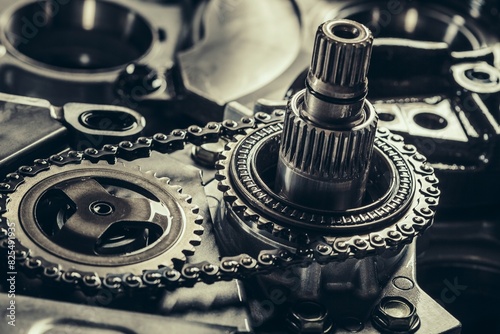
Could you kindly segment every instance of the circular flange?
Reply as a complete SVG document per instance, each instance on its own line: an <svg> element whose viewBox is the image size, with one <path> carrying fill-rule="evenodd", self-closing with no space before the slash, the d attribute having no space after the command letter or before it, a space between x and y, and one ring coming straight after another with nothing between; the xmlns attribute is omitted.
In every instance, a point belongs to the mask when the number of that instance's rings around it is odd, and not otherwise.
<svg viewBox="0 0 500 334"><path fill-rule="evenodd" d="M438 181L433 174L433 169L425 163L425 158L417 152L414 146L404 144L401 136L391 134L387 129L378 129L375 141L375 149L370 177L372 197L366 199L362 207L341 212L314 210L302 207L285 200L273 191L273 165L276 161L279 141L283 126L281 121L261 126L245 135L237 137L235 142L229 143L219 162L219 172L220 188L225 194L226 209L231 220L237 217L240 222L253 227L249 231L261 234L288 246L295 247L300 240L327 242L340 253L367 253L410 242L417 234L431 224L435 208L438 203L439 191L436 187Z"/></svg>
<svg viewBox="0 0 500 334"><path fill-rule="evenodd" d="M139 167L130 167L118 162L113 164L102 161L97 163L83 162L61 166L53 166L33 176L25 178L23 183L12 193L4 217L11 223L17 224L16 237L20 249L25 248L30 255L24 264L30 266L32 261L42 261L40 267L47 268L57 266L61 272L96 273L101 279L111 275L127 273L140 276L144 271L185 262L186 256L194 252L194 246L200 242L201 222L195 206L190 204L190 196L181 194L181 187L169 185L168 178L156 178L153 174L141 172ZM56 208L51 215L50 205Z"/></svg>

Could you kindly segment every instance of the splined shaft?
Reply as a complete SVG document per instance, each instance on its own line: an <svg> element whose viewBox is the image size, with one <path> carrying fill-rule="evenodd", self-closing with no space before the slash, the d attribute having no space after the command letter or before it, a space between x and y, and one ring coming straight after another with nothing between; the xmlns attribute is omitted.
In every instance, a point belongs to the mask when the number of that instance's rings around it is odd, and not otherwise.
<svg viewBox="0 0 500 334"><path fill-rule="evenodd" d="M316 209L341 211L360 206L365 193L377 124L377 116L373 107L366 99L368 82L367 77L373 41L372 33L364 25L348 20L336 20L323 23L317 30L311 65L306 82L306 89L298 93L290 100L285 118L280 151L276 184L277 190L281 195L294 203Z"/></svg>

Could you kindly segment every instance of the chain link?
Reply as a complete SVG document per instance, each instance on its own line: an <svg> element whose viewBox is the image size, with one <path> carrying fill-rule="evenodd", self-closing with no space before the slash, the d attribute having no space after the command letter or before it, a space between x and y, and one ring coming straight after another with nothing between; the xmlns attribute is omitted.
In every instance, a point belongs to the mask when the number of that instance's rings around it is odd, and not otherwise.
<svg viewBox="0 0 500 334"><path fill-rule="evenodd" d="M309 243L305 240L294 253L284 249L262 250L256 258L246 254L223 258L217 263L204 262L196 263L186 263L178 268L164 267L145 271L141 276L130 274L109 274L105 277L99 277L96 273L80 272L75 270L65 271L57 264L49 263L42 258L29 256L31 252L18 242L16 246L16 261L29 272L36 274L44 279L80 287L84 291L94 291L101 288L117 291L144 288L172 288L192 286L199 282L210 283L244 278L251 275L269 273L275 270L298 265L306 266L315 261L323 264L349 258L349 247L344 247L340 241L330 244L323 242ZM33 165L20 167L16 173L9 174L0 186L0 214L6 213L9 197L27 177L32 177L54 166L64 166L70 164L78 164L85 160L95 163L103 160L114 164L118 158L130 161L151 156L151 152L170 153L182 149L188 144L200 145L224 139L235 142L235 135L245 134L247 130L256 128L261 124L269 124L283 119L284 111L278 110L271 114L257 113L254 118L244 118L239 122L228 120L218 123L212 122L203 127L194 125L184 129L173 130L170 134L159 133L150 138L144 137L138 138L135 142L124 141L116 145L105 145L102 149L88 148L82 152L70 151L35 161ZM7 230L6 218L0 218L0 248L8 248Z"/></svg>

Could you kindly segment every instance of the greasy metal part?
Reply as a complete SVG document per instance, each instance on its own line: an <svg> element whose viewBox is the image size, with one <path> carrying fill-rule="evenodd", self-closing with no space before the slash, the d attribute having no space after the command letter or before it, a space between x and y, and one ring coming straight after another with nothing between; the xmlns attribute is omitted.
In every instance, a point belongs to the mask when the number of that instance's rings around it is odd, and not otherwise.
<svg viewBox="0 0 500 334"><path fill-rule="evenodd" d="M295 333L330 333L334 324L329 317L327 309L323 305L313 302L304 301L296 304L293 307L290 311L287 318L291 331Z"/></svg>
<svg viewBox="0 0 500 334"><path fill-rule="evenodd" d="M494 1L488 0L480 2L449 0L437 3L431 1L399 2L388 3L383 1L352 1L344 0L332 2L328 1L320 1L312 3L305 0L298 0L300 8L310 19L310 24L313 29L323 21L333 19L348 19L360 22L367 26L377 38L400 38L408 40L428 42L443 42L449 45L450 49L454 51L463 51L483 48L496 42L499 38L496 34L495 26L498 22L498 11L490 10L495 6Z"/></svg>
<svg viewBox="0 0 500 334"><path fill-rule="evenodd" d="M198 107L201 103L203 107L194 117L201 122L216 121L222 120L223 108L229 102L240 99L255 92L276 80L292 65L300 51L301 45L301 23L296 14L296 9L293 2L278 0L231 1L223 0L208 1L196 21L193 33L194 46L179 53L179 68L186 94Z"/></svg>
<svg viewBox="0 0 500 334"><path fill-rule="evenodd" d="M54 110L48 101L4 94L0 92L0 125L1 131L0 138L3 142L0 146L0 173L5 174L20 164L28 163L41 154L50 155L49 148L58 150L63 148L62 142L68 141L68 130L56 120L51 117Z"/></svg>
<svg viewBox="0 0 500 334"><path fill-rule="evenodd" d="M1 0L0 5L0 38L5 51L2 55L0 69L0 88L7 93L44 98L59 106L71 102L119 104L134 108L144 100L170 100L175 93L169 82L175 54L183 37L183 18L187 13L187 1L181 1L177 4L167 5L135 1L114 0L78 1L55 1L51 0L35 1ZM130 64L147 67L157 73L158 88L151 92L147 73L141 73L125 71ZM120 83L127 80L137 82L129 92Z"/></svg>
<svg viewBox="0 0 500 334"><path fill-rule="evenodd" d="M375 309L372 317L374 325L383 332L396 333L412 333L416 332L420 324L420 320L417 314L415 306L408 300L402 297L384 297L378 304Z"/></svg>
<svg viewBox="0 0 500 334"><path fill-rule="evenodd" d="M364 98L367 93L368 85L367 78L373 40L371 32L363 25L357 22L349 20L334 20L323 23L318 29L313 50L311 64L306 82L307 87L304 98L303 116L320 126L327 127L335 127L341 124L358 120L364 104Z"/></svg>
<svg viewBox="0 0 500 334"><path fill-rule="evenodd" d="M275 188L285 198L295 203L308 207L324 210L346 210L360 206L364 198L370 163L373 152L373 145L378 118L374 108L369 102L365 102L362 123L351 127L336 129L324 128L308 121L301 117L300 109L303 104L304 92L299 92L290 102L285 118L285 124L280 151L278 169Z"/></svg>
<svg viewBox="0 0 500 334"><path fill-rule="evenodd" d="M54 267L70 276L77 272L82 273L82 278L100 286L100 280L111 274L132 272L139 276L143 270L154 269L161 265L171 266L176 262L184 262L186 254L194 253L194 245L199 244L202 228L198 225L201 219L196 214L196 207L188 203L190 196L180 194L180 187L168 185L169 179L157 179L151 174L142 173L136 168L127 167L119 162L111 164L104 162L94 164L80 161L80 164L50 167L48 163L39 166L44 168L35 174L35 167L21 167L26 176L9 200L9 209L5 215L6 220L16 223L21 227L16 236L19 243L30 250L30 256L44 259L44 270L50 270ZM41 211L37 207L52 189L56 189L67 197L75 208L70 214L60 213L68 218L55 232L43 227L55 223L48 221L55 217L48 214L44 206ZM134 232L134 227L140 231L147 227L152 244L142 243L137 233L130 235L129 228ZM132 193L133 200L119 196L119 190L106 190L103 185L119 189L133 189L144 197ZM128 238L139 244L121 251ZM118 191L117 195L112 195L109 191ZM29 265L37 265L38 259ZM96 208L96 203L101 203L100 207ZM97 248L102 248L103 255ZM72 158L79 157L73 153ZM118 248L113 253L113 247Z"/></svg>
<svg viewBox="0 0 500 334"><path fill-rule="evenodd" d="M16 322L15 328L6 321L0 323L0 330L4 333L68 333L73 332L81 334L110 333L162 334L166 331L181 333L225 334L238 332L236 327L213 324L206 324L192 320L184 320L174 316L168 317L141 313L120 311L102 307L97 305L86 305L58 302L23 296L16 296L15 312L18 318L25 320ZM0 302L4 305L9 305L10 300L6 294L0 294ZM3 318L8 319L10 310L6 308L1 313Z"/></svg>
<svg viewBox="0 0 500 334"><path fill-rule="evenodd" d="M192 151L192 159L201 165L206 167L213 168L219 159L219 154L224 151L224 147L226 142L222 139L215 143L209 143L198 146L193 146Z"/></svg>
<svg viewBox="0 0 500 334"><path fill-rule="evenodd" d="M349 244L357 249L348 256L339 254L340 258L346 258L343 262L322 263L319 274L310 267L304 271L296 267L286 267L259 278L263 287L282 286L295 292L289 298L291 306L305 296L323 301L333 313L334 322L348 328L353 324L348 321L353 317L362 320L363 333L376 333L370 322L366 323L367 312L377 305L379 296L385 296L384 288L390 290L391 280L386 278L408 275L401 266L403 262L412 269L415 254L413 246L408 249L395 246L390 238L406 236L404 221L421 221L418 217L410 218L414 212L430 211L423 209L412 210L403 200L391 217L384 215L380 217L379 223L366 221L371 214L365 211L371 206L345 212L345 217L335 216L338 212L323 212L298 206L285 201L274 193L269 186L273 181L282 124L272 122L271 115L258 114L261 119L268 119L271 123L236 137L237 142L230 142L219 163L220 190L225 191L219 217L216 221L216 231L225 254L236 254L242 251L251 255L261 254L261 250L269 247L284 248L292 252L306 252L301 243L317 244L316 250L327 252ZM398 171L392 171L393 175L385 175L390 180L400 180L404 183L407 178L417 177L402 188L421 188L410 196L415 203L435 202L430 198L424 199L430 192L435 193L436 187L421 184L434 179L430 174L419 176L423 169L431 171L427 166L418 167L413 161L405 169L403 164L412 147L402 143L401 137L391 135L385 130L378 130L378 136L375 142L377 148L373 168L383 174L392 163L382 158L385 154L392 157L402 175L398 175ZM435 327L432 320L434 316L427 313L422 317L427 319L422 333L440 333L448 331L457 333L460 324L448 315L433 301L419 291L412 290L412 301L421 300L419 309L426 309L438 312L447 320L443 326ZM397 232L387 230L366 234L368 230L374 231L391 221L395 222L402 218ZM373 213L384 211L378 209L382 203L390 200L382 194L393 187L386 184L378 196L386 199L372 202ZM386 247L375 246L385 238ZM390 140L383 145L380 136ZM289 276L302 278L291 280L283 278ZM283 111L276 111L273 115L282 115ZM394 150L389 150L389 145L396 145ZM299 273L311 273L315 278ZM422 160L422 156L417 154L417 161ZM370 252L370 247L375 247L375 252ZM414 226L415 231L424 231ZM401 156L396 152L405 152ZM414 239L409 237L407 243Z"/></svg>
<svg viewBox="0 0 500 334"><path fill-rule="evenodd" d="M377 116L371 104L365 98L367 91L367 76L373 39L370 31L359 23L347 20L337 20L324 23L318 28L311 64L306 82L306 89L293 96L287 108L281 144L275 189L284 197L290 201L310 208L339 211L359 207L364 199L377 122Z"/></svg>
<svg viewBox="0 0 500 334"><path fill-rule="evenodd" d="M416 145L434 167L444 190L440 207L461 209L482 207L486 205L496 205L497 197L493 190L499 188L499 178L495 176L499 172L498 148L499 128L498 105L500 100L498 62L500 58L500 43L483 49L460 52L451 52L446 44L398 39L376 39L374 46L370 78L370 97L379 116L379 125L405 137L406 142ZM305 70L292 87L291 92L298 92L304 88L303 82L308 74Z"/></svg>
<svg viewBox="0 0 500 334"><path fill-rule="evenodd" d="M135 140L143 133L146 123L145 118L137 112L125 107L76 103L68 103L63 106L61 112L61 120L68 128L71 134L71 147L77 150L83 150L87 148L100 147L106 144L112 144L127 140Z"/></svg>
<svg viewBox="0 0 500 334"><path fill-rule="evenodd" d="M497 4L493 1L464 1L446 0L441 3L456 9L447 11L445 7L425 1L396 3L403 7L394 7L396 2L364 2L368 14L361 13L381 35L416 38L423 42L404 40L379 41L377 59L383 58L380 62L371 62L377 76L371 83L370 94L386 101L377 101L376 110L383 113L383 125L405 136L405 142L414 144L428 157L441 181L440 186L445 192L444 203L452 207L473 212L478 226L465 222L463 228L450 221L435 241L435 247L427 255L427 261L431 260L431 266L424 267L418 282L405 270L414 264L412 249L407 252L395 277L387 279L389 289L380 292L380 296L403 296L415 306L423 321L419 333L442 332L457 333L459 324L433 304L426 295L415 292L419 284L430 290L432 296L447 308L450 313L465 320L467 327L464 333L495 332L496 325L495 308L485 304L497 305L495 283L498 279L494 263L496 244L490 237L496 233L493 223L481 239L473 233L479 226L484 227L485 203L496 205L498 198L495 192L498 187L498 170L493 168L498 147L494 150L498 129L498 94L484 92L489 88L486 82L499 64L486 50L459 52L453 51L453 56L449 58L449 51L482 47L493 41L484 28L489 25L491 32L499 31ZM325 275L327 283L324 295L328 295L350 307L365 306L370 303L364 297L376 294L384 285L388 271L370 268L372 257L379 265L388 263L386 258L380 261L377 256L366 258L359 249L355 258L329 265ZM366 333L379 333L371 320L352 314L344 318L335 317L335 333L361 332ZM316 285L322 278L317 275L320 264L316 263L297 271L302 282L294 287L301 288L301 295L320 296ZM358 2L344 1L321 1L309 2L313 6L321 3L328 6L318 11L318 19L337 15L339 7L343 12L358 7ZM300 21L305 35L310 33L308 25L314 25L315 18L300 9ZM253 96L268 96L269 89L280 98L282 87L273 82ZM189 286L195 283L182 273L183 278L175 283L166 283L163 276L160 283L172 289L183 284ZM210 257L209 262L220 264L217 257L211 258L212 253L200 253L198 248L193 263L199 263ZM348 289L354 285L354 292L364 300L356 306L357 298L346 298L340 289ZM155 121L162 132L185 126ZM375 148L374 161L379 171L387 164ZM236 14L229 9L238 2L232 1L220 1L222 12ZM249 231L245 230L226 238L229 242L248 243L239 237ZM139 81L133 72L123 86L128 90ZM212 316L218 320L217 310L208 315L203 312L191 319L195 321ZM41 278L40 269L21 269ZM276 81L291 83L290 75L282 75ZM279 237L278 248L282 240L290 241L287 230ZM460 101L477 104L478 108L464 108ZM194 286L202 296L206 285L200 283ZM441 209L440 223L451 213ZM280 264L268 271L276 278ZM212 115L207 104L199 114ZM407 23L416 22L415 30L409 33ZM360 276L352 275L352 267L354 262ZM316 217L304 216L306 221L314 224ZM312 40L306 36L304 43L308 50ZM60 281L48 279L49 283L60 287ZM288 68L293 71L300 67L296 62ZM163 161L147 169L170 164ZM258 249L260 245L250 238L249 242ZM271 231L277 235L284 231L277 228ZM183 162L191 163L189 152ZM465 209L465 205L476 206L475 210ZM175 293L188 290L193 288L175 289ZM269 107L266 112L270 114L277 107ZM463 234L458 240L454 241L454 234ZM195 108L187 108L189 113L197 113ZM484 293L477 298L475 294L479 289ZM158 110L171 112L170 106ZM452 91L452 96L437 96ZM25 163L16 160L11 166ZM47 156L51 153L41 152L37 155ZM277 202L266 202L265 205L272 206ZM249 289L254 289L252 282L248 281ZM391 170L389 178L398 174ZM388 182L388 188L393 189L394 184ZM145 76L155 75L154 69ZM182 178L177 184L187 184ZM373 277L383 278L374 283ZM251 205L256 199L248 197ZM185 121L179 117L174 123ZM235 114L240 114L241 109L235 109ZM269 244L263 243L264 248L268 250ZM210 163L214 155L205 160ZM240 272L241 277L251 275ZM203 270L203 266L198 264L197 269ZM247 224L257 230L257 225ZM47 150L58 150L53 146ZM56 137L59 144L62 137ZM474 243L477 238L483 242ZM194 288L191 295L197 295ZM272 217L272 222L280 218ZM22 283L23 287L33 287ZM375 308L378 301L371 304ZM455 286L457 276L459 285ZM448 80L453 74L454 80ZM261 157L259 163L266 160ZM260 231L270 227L266 225Z"/></svg>
<svg viewBox="0 0 500 334"><path fill-rule="evenodd" d="M315 240L296 236L291 239L301 244L301 251L294 253L286 249L274 249L262 252L254 257L244 254L234 257L223 258L217 265L205 262L184 265L179 271L170 267L148 270L141 275L134 275L130 273L108 274L102 281L81 271L66 271L40 257L32 258L29 248L20 243L16 246L16 257L23 270L37 273L51 281L57 281L61 278L86 289L94 289L102 287L113 290L132 289L143 287L173 287L191 285L200 281L212 282L229 278L238 278L257 273L264 273L277 268L284 268L300 263L309 264L315 259L320 262L338 261L353 257L361 257L401 246L430 225L439 193L435 186L437 182L430 167L425 165L425 158L417 153L414 147L404 145L400 137L391 135L388 131L380 130L380 147L391 152L402 152L416 169L417 184L425 185L420 191L421 197L408 192L409 187L405 184L411 180L406 177L401 177L402 187L380 202L364 207L359 213L360 220L352 216L323 217L317 216L321 220L331 221L332 227L325 226L326 230L338 228L335 225L345 220L354 224L353 228L362 221L371 220L375 223L384 217L385 213L373 211L375 204L394 208L394 203L405 206L409 203L398 198L407 193L412 199L413 215L406 221L373 232L363 240L356 238L338 238L334 240L319 239ZM175 130L170 135L158 134L151 138L139 138L135 143L123 142L116 146L106 144L101 150L88 149L83 152L72 151L54 156L46 160L36 160L34 165L21 167L17 173L9 174L5 182L0 185L0 192L7 196L1 196L2 208L12 208L5 204L11 196L15 197L18 187L23 191L23 184L33 178L43 177L44 173L57 173L58 168L76 168L87 160L94 161L114 161L118 158L132 160L149 156L151 150L165 153L182 149L187 142L199 144L218 140L220 135L230 141L247 130L256 131L280 130L283 114L278 112L272 116L265 114L257 114L255 119L245 118L240 122L230 121L209 124L204 128L193 126L185 130ZM223 168L217 176L221 183L220 187L225 193L225 199L231 208L241 206L234 195L229 169L225 168L225 163L223 159L219 163L219 168ZM256 216L249 207L235 214L245 221L255 223L252 217ZM7 230L7 220L1 219L2 247L8 247ZM285 232L284 228L265 220L257 222L258 226L269 226L272 230ZM400 216L399 210L387 209L390 215ZM400 166L400 170L406 175L408 171L407 167ZM304 217L315 218L306 212ZM314 229L314 224L305 224ZM393 158L401 161L397 154ZM374 212L364 216L363 212Z"/></svg>

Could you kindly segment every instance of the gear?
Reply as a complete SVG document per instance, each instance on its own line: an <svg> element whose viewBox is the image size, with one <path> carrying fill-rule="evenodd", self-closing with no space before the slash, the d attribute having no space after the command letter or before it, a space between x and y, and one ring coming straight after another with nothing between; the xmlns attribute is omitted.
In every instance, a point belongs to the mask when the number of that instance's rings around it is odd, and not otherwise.
<svg viewBox="0 0 500 334"><path fill-rule="evenodd" d="M195 245L199 244L202 231L201 222L197 207L190 203L190 196L181 193L181 188L169 184L169 178L158 178L150 172L143 173L139 167L134 167L118 162L112 164L102 161L95 163L85 160L61 166L52 165L29 177L24 176L24 180L9 197L7 211L4 215L8 222L16 224L17 250L23 249L27 256L23 266L40 271L50 276L60 273L65 280L80 278L84 281L96 282L118 274L129 274L138 278L145 271L184 263L187 255L193 254ZM21 167L26 171L35 167Z"/></svg>
<svg viewBox="0 0 500 334"><path fill-rule="evenodd" d="M268 243L299 249L303 247L304 239L307 244L319 243L321 248L327 247L330 253L340 259L354 256L359 257L377 253L409 243L432 223L439 196L438 181L433 173L433 169L425 163L425 157L419 154L414 146L404 144L402 137L391 133L383 128L377 130L372 166L369 176L367 195L361 207L343 212L317 210L301 206L288 201L273 190L273 179L283 126L281 121L269 124L260 124L257 129L249 131L246 135L237 136L236 141L229 143L218 164L219 170L217 177L220 182L219 189L224 192L227 221L232 224L249 226L245 230L259 239L266 239Z"/></svg>
<svg viewBox="0 0 500 334"><path fill-rule="evenodd" d="M45 262L40 258L30 254L30 250L18 244L15 248L16 260L20 267L57 283L64 282L87 289L103 288L112 290L190 286L201 281L208 283L270 272L299 264L307 265L315 261L326 263L342 260L351 256L361 257L367 254L403 245L431 225L439 195L438 182L423 156L417 153L414 146L402 144L402 137L393 135L388 130L378 129L376 144L381 147L377 152L384 152L394 163L384 159L372 164L372 171L380 177L370 179L381 186L372 188L368 193L380 200L361 208L368 211L383 201L388 205L367 213L350 211L332 221L334 229L319 231L320 225L307 224L316 220L322 216L300 212L301 207L295 206L283 211L299 223L306 224L306 230L295 224L284 226L268 216L257 207L255 211L240 196L230 172L230 161L236 146L240 145L243 153L247 155L252 147L247 144L256 144L259 137L255 134L269 132L276 144L261 146L260 152L268 152L276 155L285 112L277 109L273 114L257 113L254 118L244 118L239 122L229 120L219 123L209 123L204 127L192 126L185 130L175 130L168 134L159 133L151 138L142 137L134 142L125 141L117 145L106 145L101 149L90 148L82 152L71 151L35 161L33 165L20 167L16 173L9 174L0 186L0 248L9 249L8 226L5 216L8 201L26 181L50 170L90 162L111 164L120 159L129 161L148 156L152 151L167 153L182 149L186 143L200 145L223 139L229 143L217 166L221 170L216 176L220 182L219 187L224 193L227 217L238 217L244 224L263 236L276 238L278 242L264 248L254 257L244 254L222 258L219 263L187 263L176 269L168 266L147 270L139 275L128 273L109 273L104 281L93 272L65 271L57 264ZM392 184L402 185L402 189L411 190L408 177L412 176L416 191L424 196L420 199L414 191L409 195L411 199L407 208L392 217L401 221L381 220L387 213L394 212L395 204L402 202L406 197L390 191ZM251 179L244 178L243 182L248 186L250 191L263 200L259 202L271 208L277 203L269 201L270 197L262 196L257 186L252 187ZM399 183L395 183L390 174L381 173L381 169L390 164L402 177ZM271 155L261 155L272 159L258 159L257 165L268 167L276 162ZM368 235L359 233L359 238L353 237L354 231L348 228L352 227L371 230ZM227 235L229 226L225 224L221 239L231 242ZM271 183L274 175L268 175L264 172L258 175ZM387 232L387 237L376 231L373 226ZM376 220L380 222L373 225L365 224L367 220ZM347 228L352 237L346 237L343 227ZM331 235L336 233L342 236L332 239ZM386 200L391 193L395 201ZM313 236L323 235L314 242ZM274 142L266 140L266 145ZM295 248L288 247L292 242ZM365 243L368 236L370 243ZM378 153L374 157L382 156Z"/></svg>
<svg viewBox="0 0 500 334"><path fill-rule="evenodd" d="M370 59L373 37L368 28L356 22L347 20L336 20L323 23L318 27L306 88L291 97L285 111L276 112L285 116L284 121L263 125L230 143L219 165L220 189L225 192L226 220L234 233L233 240L242 234L249 239L244 244L276 245L300 250L304 244L325 243L320 246L328 253L342 259L353 256L360 257L399 247L412 241L414 237L431 224L438 201L439 192L432 168L424 164L425 158L418 154L414 146L404 144L402 136L394 135L385 129L377 129L378 117L371 103L365 99L367 92L367 75ZM221 233L221 237L231 244L230 240ZM255 251L244 247L243 251Z"/></svg>

